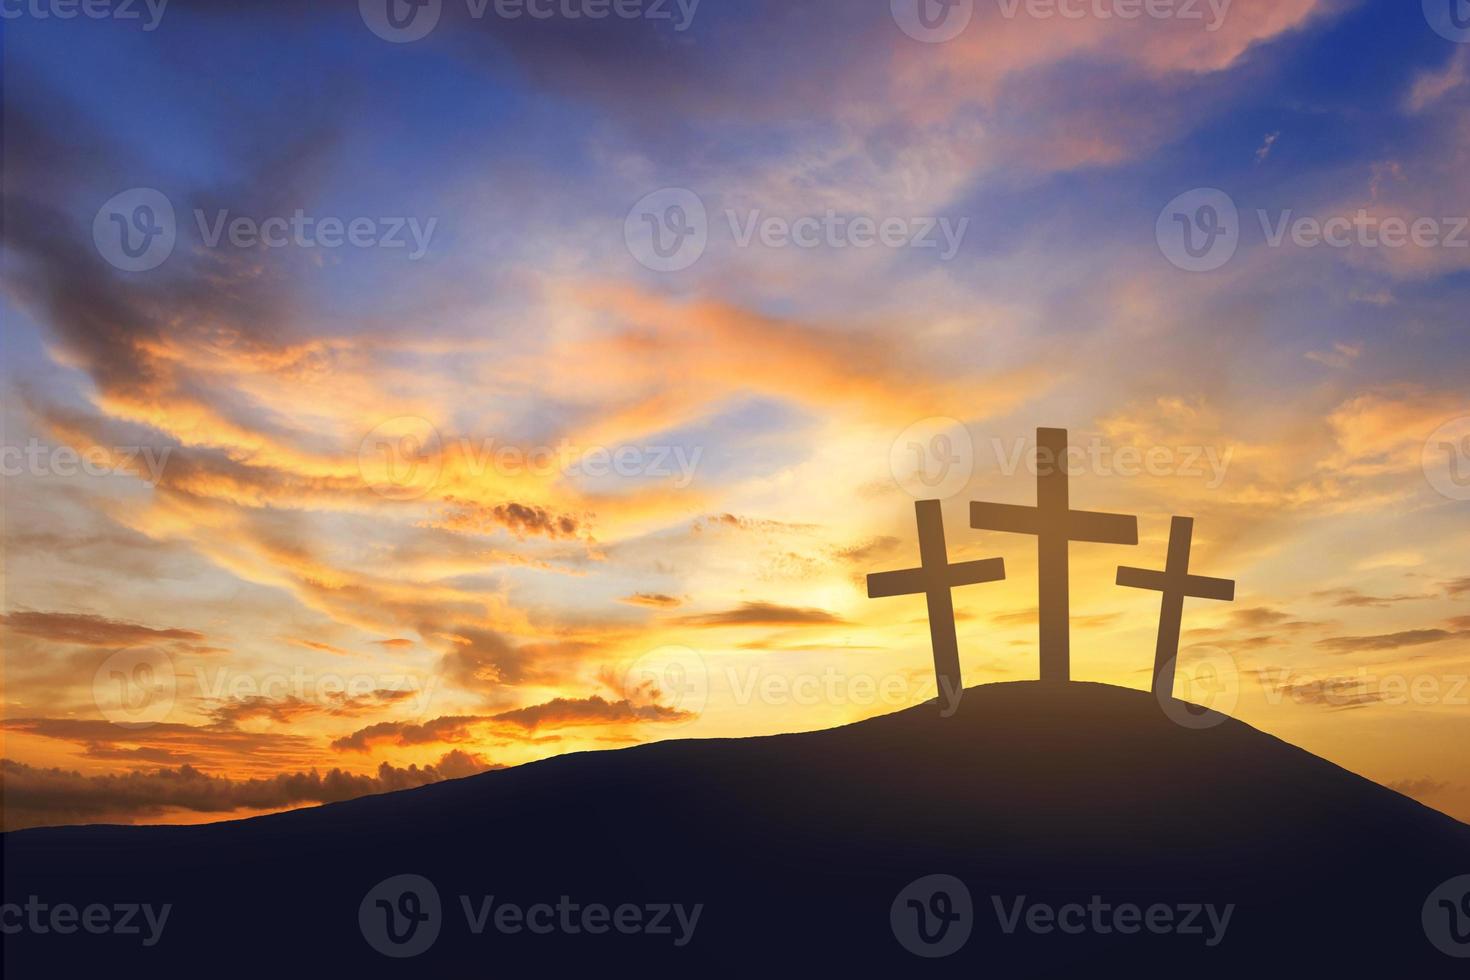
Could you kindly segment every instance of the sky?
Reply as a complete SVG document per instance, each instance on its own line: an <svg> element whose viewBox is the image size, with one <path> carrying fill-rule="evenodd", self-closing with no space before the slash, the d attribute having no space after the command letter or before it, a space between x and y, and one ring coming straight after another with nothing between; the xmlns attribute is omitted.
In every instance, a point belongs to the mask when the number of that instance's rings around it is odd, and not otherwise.
<svg viewBox="0 0 1470 980"><path fill-rule="evenodd" d="M1117 565L1163 568L1171 516L1194 517L1193 572L1237 581L1235 602L1186 601L1177 691L1463 820L1470 820L1470 394L1470 23L1464 0L957 0L615 0L278 2L7 0L3 7L3 596L3 824L206 821L338 800L575 752L660 740L815 730L923 703L937 695L923 596L868 600L865 575L918 564L914 500L941 499L951 561L1004 557L1007 580L954 591L966 684L1033 680L1038 672L1035 541L968 528L970 501L1033 504L1036 429L1068 428L1073 506L1138 516L1140 544L1072 546L1072 677L1148 690L1160 598L1115 584Z"/></svg>

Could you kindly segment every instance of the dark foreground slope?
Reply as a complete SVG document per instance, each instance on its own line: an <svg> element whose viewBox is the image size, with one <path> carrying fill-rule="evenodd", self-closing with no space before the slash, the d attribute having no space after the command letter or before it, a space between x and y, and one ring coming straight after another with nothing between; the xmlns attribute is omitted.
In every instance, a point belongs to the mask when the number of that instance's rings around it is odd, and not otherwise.
<svg viewBox="0 0 1470 980"><path fill-rule="evenodd" d="M172 904L160 941L146 949L138 936L22 932L5 937L6 977L74 976L78 967L106 968L108 975L485 976L530 969L551 977L572 966L655 976L858 969L858 976L952 971L971 976L1061 976L1118 963L1142 977L1286 974L1294 967L1358 977L1379 966L1398 976L1462 976L1466 964L1431 947L1420 916L1427 896L1446 879L1470 873L1470 828L1233 720L1201 731L1172 724L1148 694L1092 685L1006 684L969 690L957 715L943 720L932 704L831 731L742 740L683 741L566 757L410 791L251 820L189 828L78 828L22 831L5 836L5 902ZM973 897L973 931L961 949L944 959L917 959L896 938L889 911L906 884L933 873L959 878ZM1235 906L1222 940L1200 912L1201 934L1118 933L1112 912L1088 913L1084 934L1004 930L996 903L1010 916L1024 895L1023 910L1040 905L1170 905L1176 927L1194 905ZM582 912L596 903L635 906L646 928L663 902L703 906L689 942L672 911L660 923L670 933L588 934ZM388 916L391 907L400 938L410 934L405 914L428 915L408 943L433 941L414 959L389 959L370 946L364 927L382 944ZM551 904L534 921L552 934L496 930L496 909ZM404 899L402 887L368 893L385 878L422 875L439 895ZM463 896L476 916L494 895L486 929L474 933ZM899 930L912 934L918 912L899 902ZM926 904L933 935L944 905Z"/></svg>

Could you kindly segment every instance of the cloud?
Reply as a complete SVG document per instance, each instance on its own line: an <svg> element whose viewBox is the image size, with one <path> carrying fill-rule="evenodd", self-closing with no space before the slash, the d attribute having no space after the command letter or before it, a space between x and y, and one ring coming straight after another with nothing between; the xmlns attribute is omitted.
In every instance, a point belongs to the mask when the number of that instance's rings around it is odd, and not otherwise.
<svg viewBox="0 0 1470 980"><path fill-rule="evenodd" d="M1470 632L1439 629L1416 629L1381 635L1329 637L1317 641L1317 645L1338 654L1368 651L1383 651L1436 643L1457 637L1470 636Z"/></svg>
<svg viewBox="0 0 1470 980"><path fill-rule="evenodd" d="M1408 796L1419 798L1435 796L1451 788L1451 784L1428 777L1422 777L1399 780L1387 783L1387 788Z"/></svg>
<svg viewBox="0 0 1470 980"><path fill-rule="evenodd" d="M332 742L332 748L342 751L366 752L376 744L391 744L399 746L408 746L439 743L458 743L474 741L474 727L488 720L485 716L443 716L424 723L386 721L367 726Z"/></svg>
<svg viewBox="0 0 1470 980"><path fill-rule="evenodd" d="M201 642L206 639L205 635L193 630L174 628L154 628L89 614L81 614L21 611L0 616L0 622L15 632L53 642L97 646L134 646L166 640Z"/></svg>
<svg viewBox="0 0 1470 980"><path fill-rule="evenodd" d="M743 603L735 608L708 613L683 616L674 621L680 625L706 627L745 626L807 626L840 625L846 623L844 619L824 610L812 608L801 608L760 601Z"/></svg>
<svg viewBox="0 0 1470 980"><path fill-rule="evenodd" d="M532 732L546 725L555 728L572 726L615 725L674 722L686 720L693 717L692 713L656 704L636 705L627 700L608 701L596 695L582 699L557 698L547 703L505 712L493 716L492 721L512 725Z"/></svg>
<svg viewBox="0 0 1470 980"><path fill-rule="evenodd" d="M65 823L126 822L159 817L176 810L223 815L237 810L276 810L305 804L335 802L469 776L498 768L477 755L456 750L445 754L436 764L400 768L383 761L373 775L361 775L334 768L324 774L316 770L282 773L266 778L237 780L208 774L190 765L117 774L87 775L58 768L41 768L8 759L0 760L0 790L5 801L5 830Z"/></svg>
<svg viewBox="0 0 1470 980"><path fill-rule="evenodd" d="M620 601L630 605L641 606L653 608L675 608L683 604L683 600L671 595L660 593L635 593L635 594L623 597Z"/></svg>
<svg viewBox="0 0 1470 980"><path fill-rule="evenodd" d="M1355 588L1344 587L1311 593L1313 598L1330 601L1332 605L1339 607L1360 608L1387 608L1394 604L1428 598L1428 596L1402 594L1391 596L1376 596L1365 593Z"/></svg>

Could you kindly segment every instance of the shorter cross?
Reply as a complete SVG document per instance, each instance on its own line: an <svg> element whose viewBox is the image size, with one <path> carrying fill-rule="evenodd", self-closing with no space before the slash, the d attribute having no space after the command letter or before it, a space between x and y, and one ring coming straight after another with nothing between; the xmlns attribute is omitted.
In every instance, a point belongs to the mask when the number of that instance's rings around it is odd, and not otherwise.
<svg viewBox="0 0 1470 980"><path fill-rule="evenodd" d="M915 503L919 541L921 568L870 574L867 579L869 599L920 594L926 595L938 691L941 700L957 698L963 690L957 643L955 620L951 589L960 586L1005 580L1004 559L996 558L950 564L948 560L940 500L922 500Z"/></svg>
<svg viewBox="0 0 1470 980"><path fill-rule="evenodd" d="M1172 697L1173 693L1182 620L1183 601L1187 596L1222 601L1234 601L1235 581L1189 574L1193 518L1173 517L1171 527L1166 568L1163 572L1119 566L1116 582L1120 586L1163 592L1152 688L1157 695Z"/></svg>

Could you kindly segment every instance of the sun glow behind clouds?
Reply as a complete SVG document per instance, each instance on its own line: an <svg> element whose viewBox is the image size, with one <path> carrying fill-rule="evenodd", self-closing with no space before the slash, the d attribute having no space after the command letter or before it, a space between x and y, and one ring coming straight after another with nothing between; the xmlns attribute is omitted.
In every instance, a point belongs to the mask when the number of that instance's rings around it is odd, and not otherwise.
<svg viewBox="0 0 1470 980"><path fill-rule="evenodd" d="M1396 699L1395 678L1450 680L1467 672L1463 501L1425 480L1426 446L1443 423L1466 414L1456 254L1334 255L1247 243L1218 274L1188 275L1167 264L1151 235L1161 206L1188 187L1229 183L1246 213L1263 201L1324 215L1367 205L1437 214L1454 208L1470 114L1457 55L1390 32L1404 59L1396 91L1346 94L1320 111L1357 120L1333 158L1315 158L1316 119L1290 108L1328 98L1292 74L1333 44L1380 45L1384 25L1325 3L1236 3L1218 32L1178 23L1010 20L988 9L952 44L912 42L880 10L823 2L804 11L844 39L824 50L762 3L652 47L627 26L593 53L562 24L539 35L438 35L407 51L314 19L281 45L316 58L311 75L285 61L269 89L239 81L268 25L263 12L178 13L162 59L131 63L124 45L60 70L56 52L75 35L30 23L7 37L7 62L35 84L7 87L6 200L14 233L6 279L5 446L48 450L5 482L6 820L185 819L319 802L574 751L667 737L743 735L837 724L927 700L935 691L923 599L866 600L863 575L917 563L912 496L894 477L907 433L947 416L968 470L944 490L951 558L1006 557L1008 581L956 591L962 664L969 683L1035 677L1035 543L967 529L967 500L1034 500L1027 456L1037 425L1067 426L1086 455L1072 487L1078 506L1140 516L1140 547L1076 546L1072 561L1074 677L1146 688L1158 601L1113 586L1117 564L1160 565L1171 515L1196 517L1196 564L1242 583L1236 607L1186 606L1186 656L1227 654L1237 662L1244 719L1465 817L1470 791L1450 754L1424 755L1468 710L1453 697ZM209 248L189 232L195 202L236 212L438 217L436 236L421 262L383 250ZM728 215L793 219L830 210L845 216L971 219L954 259L917 249L739 245ZM97 259L89 223L118 180L164 188L184 218L176 252L156 272L120 274ZM709 250L687 271L660 275L636 263L622 238L629 207L650 191L687 184L710 210ZM98 673L119 649L170 665L164 723L120 728L99 715ZM103 78L150 111L150 143L110 123L95 94ZM185 72L240 102L227 132L213 103L166 90ZM63 473L58 447L97 451L103 474ZM38 124L93 105L69 135ZM344 91L313 96L326 58ZM1401 133L1387 162L1374 130ZM404 56L433 70L401 77ZM645 69L683 82L650 86ZM1258 159L1267 114L1272 151Z"/></svg>

